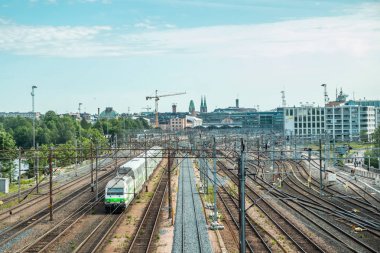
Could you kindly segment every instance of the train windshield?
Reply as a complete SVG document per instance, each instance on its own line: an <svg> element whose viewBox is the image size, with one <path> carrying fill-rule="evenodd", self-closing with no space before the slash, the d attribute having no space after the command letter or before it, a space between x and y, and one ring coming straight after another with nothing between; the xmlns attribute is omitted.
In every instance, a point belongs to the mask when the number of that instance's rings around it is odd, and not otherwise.
<svg viewBox="0 0 380 253"><path fill-rule="evenodd" d="M131 169L128 167L120 167L118 170L118 174L120 175L124 175L128 174L128 173Z"/></svg>
<svg viewBox="0 0 380 253"><path fill-rule="evenodd" d="M123 189L124 188L108 188L107 193L107 195L122 195L124 194Z"/></svg>

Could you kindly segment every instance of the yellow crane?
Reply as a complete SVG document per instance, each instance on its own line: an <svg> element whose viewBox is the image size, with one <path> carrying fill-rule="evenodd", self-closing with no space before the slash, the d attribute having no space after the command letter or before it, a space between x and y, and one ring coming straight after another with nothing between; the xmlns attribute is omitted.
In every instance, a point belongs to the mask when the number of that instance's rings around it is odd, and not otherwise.
<svg viewBox="0 0 380 253"><path fill-rule="evenodd" d="M160 98L164 97L180 95L186 94L186 92L172 93L170 94L158 95L158 90L155 91L155 96L148 96L147 95L146 100L153 99L155 100L155 127L157 128L159 126L158 117L158 102L160 99Z"/></svg>

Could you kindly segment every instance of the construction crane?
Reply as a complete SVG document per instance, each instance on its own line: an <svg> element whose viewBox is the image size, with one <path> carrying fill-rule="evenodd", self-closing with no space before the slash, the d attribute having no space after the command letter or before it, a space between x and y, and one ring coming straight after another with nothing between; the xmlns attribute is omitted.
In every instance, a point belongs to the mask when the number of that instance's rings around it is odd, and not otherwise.
<svg viewBox="0 0 380 253"><path fill-rule="evenodd" d="M143 107L141 108L147 110L147 112L151 111L149 110L152 109L150 106L146 106L148 107Z"/></svg>
<svg viewBox="0 0 380 253"><path fill-rule="evenodd" d="M164 97L180 95L186 94L186 92L172 93L170 94L158 95L158 90L155 91L155 96L148 96L147 95L146 100L153 99L155 100L155 127L157 128L159 126L158 117L158 102L160 99L160 98Z"/></svg>

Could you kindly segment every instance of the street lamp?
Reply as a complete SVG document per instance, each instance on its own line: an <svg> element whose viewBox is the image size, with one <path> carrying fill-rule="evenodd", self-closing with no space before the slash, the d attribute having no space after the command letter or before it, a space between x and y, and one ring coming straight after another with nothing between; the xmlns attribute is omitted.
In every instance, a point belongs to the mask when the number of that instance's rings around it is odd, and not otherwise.
<svg viewBox="0 0 380 253"><path fill-rule="evenodd" d="M38 87L36 86L32 86L32 90L31 94L32 98L32 105L33 121L33 148L37 147L35 145L35 117L36 119L35 114L35 105L34 100L35 94L34 90Z"/></svg>
<svg viewBox="0 0 380 253"><path fill-rule="evenodd" d="M35 105L34 100L35 94L34 90L38 87L34 85L32 87L31 97L32 95L32 104L33 122L33 149L36 150L35 135L35 117L36 119L35 110ZM39 182L38 175L38 169L36 165L36 154L34 151L34 170L36 182L36 188L37 194L39 190L38 187L38 180Z"/></svg>

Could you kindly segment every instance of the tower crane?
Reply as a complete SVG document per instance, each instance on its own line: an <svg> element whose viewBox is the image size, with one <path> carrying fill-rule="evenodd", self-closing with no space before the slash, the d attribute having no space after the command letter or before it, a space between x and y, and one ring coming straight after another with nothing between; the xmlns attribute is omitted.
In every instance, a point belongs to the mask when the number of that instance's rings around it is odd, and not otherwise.
<svg viewBox="0 0 380 253"><path fill-rule="evenodd" d="M186 92L172 93L170 94L158 95L158 90L155 90L155 96L146 96L146 100L153 99L155 100L155 127L157 128L159 126L158 117L158 101L163 97L173 96L186 94Z"/></svg>
<svg viewBox="0 0 380 253"><path fill-rule="evenodd" d="M146 106L148 107L143 107L141 108L147 110L147 112L151 111L149 110L152 109L150 106Z"/></svg>

